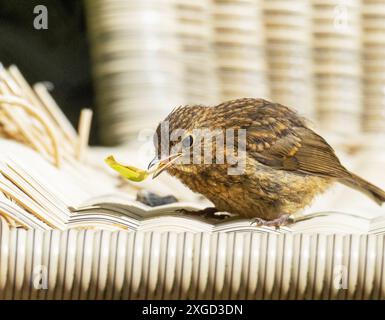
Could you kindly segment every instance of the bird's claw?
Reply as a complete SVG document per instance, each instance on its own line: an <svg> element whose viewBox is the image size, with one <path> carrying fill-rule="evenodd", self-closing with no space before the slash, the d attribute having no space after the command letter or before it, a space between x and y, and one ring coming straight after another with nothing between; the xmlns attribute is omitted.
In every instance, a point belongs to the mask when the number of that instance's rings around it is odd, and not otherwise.
<svg viewBox="0 0 385 320"><path fill-rule="evenodd" d="M177 212L181 214L199 216L204 218L222 220L232 215L230 213L220 212L215 208L210 207L202 210L195 211L191 211L186 209L178 209Z"/></svg>
<svg viewBox="0 0 385 320"><path fill-rule="evenodd" d="M284 214L279 217L279 218L272 220L265 220L261 218L256 218L252 220L252 224L254 224L255 223L257 227L263 227L261 226L271 227L275 227L275 229L280 229L281 226L284 226L289 224L292 223L292 220L289 214Z"/></svg>

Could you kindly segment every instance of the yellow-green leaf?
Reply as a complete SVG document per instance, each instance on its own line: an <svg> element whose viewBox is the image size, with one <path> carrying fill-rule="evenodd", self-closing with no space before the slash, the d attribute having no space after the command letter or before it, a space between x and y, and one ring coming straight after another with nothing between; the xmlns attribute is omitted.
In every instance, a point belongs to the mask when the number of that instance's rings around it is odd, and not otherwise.
<svg viewBox="0 0 385 320"><path fill-rule="evenodd" d="M116 161L112 155L105 159L105 161L110 167L116 171L122 176L132 181L140 182L141 181L145 180L148 176L149 175L148 171L137 168L133 166L126 166L121 164Z"/></svg>

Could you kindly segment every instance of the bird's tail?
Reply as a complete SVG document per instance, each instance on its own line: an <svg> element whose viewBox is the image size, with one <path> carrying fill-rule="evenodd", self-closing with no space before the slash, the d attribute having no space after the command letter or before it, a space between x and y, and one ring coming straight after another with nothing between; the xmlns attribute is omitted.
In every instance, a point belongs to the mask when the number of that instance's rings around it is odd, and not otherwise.
<svg viewBox="0 0 385 320"><path fill-rule="evenodd" d="M376 202L380 205L385 202L385 191L367 181L351 172L349 178L344 179L344 183L366 194L370 197Z"/></svg>

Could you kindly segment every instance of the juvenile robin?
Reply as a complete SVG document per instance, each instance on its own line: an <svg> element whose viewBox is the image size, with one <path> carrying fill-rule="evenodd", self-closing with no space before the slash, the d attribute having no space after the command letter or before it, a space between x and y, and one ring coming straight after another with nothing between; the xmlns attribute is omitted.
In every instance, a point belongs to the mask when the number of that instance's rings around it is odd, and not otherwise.
<svg viewBox="0 0 385 320"><path fill-rule="evenodd" d="M261 99L245 98L225 102L214 107L208 107L200 105L179 107L168 115L165 120L160 123L154 136L156 156L149 166L157 165L154 177L165 171L177 178L193 191L202 194L214 204L216 208L206 208L202 213L213 214L217 211L230 213L255 220L258 225L278 226L287 224L290 216L311 203L314 197L323 192L335 182L339 182L365 193L380 205L385 201L385 192L372 184L346 169L340 162L331 146L319 135L307 127L305 120L288 107ZM215 138L224 137L229 130L235 132L235 142L231 146L238 157L243 154L244 158L237 163L229 162L230 154L229 141L225 139L219 140ZM207 164L203 161L197 162L194 154L202 155L206 150L211 150L212 161ZM243 161L243 171L229 172ZM201 128L210 134L209 139L200 137ZM172 132L182 132L178 138L172 138ZM220 146L224 150L222 158L218 157ZM237 139L244 132L243 139Z"/></svg>

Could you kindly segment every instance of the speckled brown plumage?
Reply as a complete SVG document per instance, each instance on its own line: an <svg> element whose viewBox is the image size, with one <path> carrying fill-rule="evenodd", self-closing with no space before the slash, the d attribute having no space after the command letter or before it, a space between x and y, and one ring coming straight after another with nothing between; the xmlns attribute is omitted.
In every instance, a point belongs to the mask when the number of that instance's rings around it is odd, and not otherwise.
<svg viewBox="0 0 385 320"><path fill-rule="evenodd" d="M288 107L261 99L246 98L225 102L214 107L194 106L179 107L166 118L170 125L170 131L179 128L191 131L197 128L206 128L224 130L229 128L238 129L246 129L246 171L240 175L228 175L228 164L176 164L169 167L168 172L179 179L192 190L205 196L214 203L217 209L250 218L256 217L268 220L276 219L284 214L292 214L310 204L314 197L324 191L335 181L340 182L364 192L380 203L385 202L385 192L347 170L340 162L332 148L323 138L307 127L306 122ZM161 144L159 141L156 146L159 158L161 158ZM159 125L156 136L161 134ZM215 143L212 153L215 154Z"/></svg>

